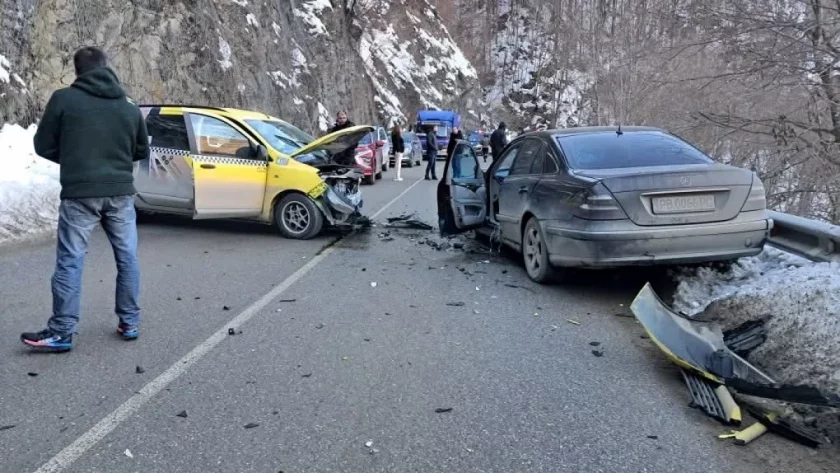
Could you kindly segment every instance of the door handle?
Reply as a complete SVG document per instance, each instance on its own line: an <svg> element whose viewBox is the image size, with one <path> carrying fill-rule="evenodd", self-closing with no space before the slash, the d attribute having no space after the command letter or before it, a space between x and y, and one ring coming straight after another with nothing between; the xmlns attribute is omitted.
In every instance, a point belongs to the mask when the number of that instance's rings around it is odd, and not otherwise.
<svg viewBox="0 0 840 473"><path fill-rule="evenodd" d="M523 186L519 188L518 192L521 194L528 193L528 188L527 186Z"/></svg>
<svg viewBox="0 0 840 473"><path fill-rule="evenodd" d="M215 165L211 164L202 164L199 166L203 169L215 169L216 167Z"/></svg>

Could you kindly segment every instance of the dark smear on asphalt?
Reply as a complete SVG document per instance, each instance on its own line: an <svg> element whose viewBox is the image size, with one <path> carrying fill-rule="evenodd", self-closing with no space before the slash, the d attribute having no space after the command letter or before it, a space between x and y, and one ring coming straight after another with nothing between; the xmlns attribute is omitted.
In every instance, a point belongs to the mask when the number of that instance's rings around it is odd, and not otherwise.
<svg viewBox="0 0 840 473"><path fill-rule="evenodd" d="M145 373L145 369L142 367L138 365L137 365L135 370L136 374L141 374Z"/></svg>
<svg viewBox="0 0 840 473"><path fill-rule="evenodd" d="M588 344L591 346L596 347L600 345L602 343L595 341L593 341Z"/></svg>
<svg viewBox="0 0 840 473"><path fill-rule="evenodd" d="M37 377L39 374L36 372L28 372L27 375L31 377Z"/></svg>
<svg viewBox="0 0 840 473"><path fill-rule="evenodd" d="M532 289L527 287L514 284L504 284L506 287L523 289L528 291L534 294L537 294L535 293L537 292Z"/></svg>
<svg viewBox="0 0 840 473"><path fill-rule="evenodd" d="M223 306L223 310L225 311L229 311L230 309L230 307L228 306Z"/></svg>
<svg viewBox="0 0 840 473"><path fill-rule="evenodd" d="M647 438L656 440L657 438L658 440L658 436L654 435L648 435Z"/></svg>
<svg viewBox="0 0 840 473"><path fill-rule="evenodd" d="M229 328L228 331L228 335L232 335L230 336L236 335L236 332L234 328Z"/></svg>
<svg viewBox="0 0 840 473"><path fill-rule="evenodd" d="M177 297L176 299L177 301L181 301L183 299L181 297Z"/></svg>
<svg viewBox="0 0 840 473"><path fill-rule="evenodd" d="M597 357L602 357L604 353L603 351L599 350L592 350L592 354Z"/></svg>
<svg viewBox="0 0 840 473"><path fill-rule="evenodd" d="M0 426L0 431L8 430L13 428L17 425L7 425L3 426Z"/></svg>
<svg viewBox="0 0 840 473"><path fill-rule="evenodd" d="M278 302L283 303L287 303L296 302L296 299L282 299Z"/></svg>
<svg viewBox="0 0 840 473"><path fill-rule="evenodd" d="M178 417L185 418L189 417L188 416L187 412L188 411L184 410L175 415Z"/></svg>
<svg viewBox="0 0 840 473"><path fill-rule="evenodd" d="M453 408L449 407L450 408L439 408L435 409L435 413L445 413L453 411Z"/></svg>
<svg viewBox="0 0 840 473"><path fill-rule="evenodd" d="M615 316L619 317L634 318L634 315L633 315L629 313L616 313Z"/></svg>
<svg viewBox="0 0 840 473"><path fill-rule="evenodd" d="M257 427L261 424L257 423L249 423L244 426L245 429L252 429Z"/></svg>
<svg viewBox="0 0 840 473"><path fill-rule="evenodd" d="M307 378L311 377L313 373L309 373L301 375L302 378Z"/></svg>
<svg viewBox="0 0 840 473"><path fill-rule="evenodd" d="M455 307L460 307L465 306L465 303L463 302L450 302L445 305Z"/></svg>
<svg viewBox="0 0 840 473"><path fill-rule="evenodd" d="M316 325L315 328L320 330L321 329L322 329L326 326L322 323L320 323Z"/></svg>

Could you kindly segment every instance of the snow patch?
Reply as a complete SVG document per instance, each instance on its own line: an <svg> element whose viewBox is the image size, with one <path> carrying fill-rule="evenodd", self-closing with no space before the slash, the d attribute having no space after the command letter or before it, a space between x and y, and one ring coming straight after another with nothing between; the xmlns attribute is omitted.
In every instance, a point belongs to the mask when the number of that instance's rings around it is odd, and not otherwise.
<svg viewBox="0 0 840 473"><path fill-rule="evenodd" d="M56 229L60 189L58 165L37 156L34 151L33 140L36 129L34 125L26 129L18 125L4 124L0 130L0 244L44 233Z"/></svg>
<svg viewBox="0 0 840 473"><path fill-rule="evenodd" d="M255 15L251 13L250 13L246 15L246 20L249 25L259 29L260 25Z"/></svg>
<svg viewBox="0 0 840 473"><path fill-rule="evenodd" d="M301 19L309 28L308 32L313 35L318 36L320 35L329 37L330 35L326 27L320 17L325 9L333 10L332 3L328 0L307 0L302 3L299 8L295 8L293 12L294 16Z"/></svg>
<svg viewBox="0 0 840 473"><path fill-rule="evenodd" d="M320 101L317 105L318 109L318 119L319 129L325 132L329 129L331 116L329 112Z"/></svg>
<svg viewBox="0 0 840 473"><path fill-rule="evenodd" d="M11 65L4 55L0 55L0 82L9 83Z"/></svg>
<svg viewBox="0 0 840 473"><path fill-rule="evenodd" d="M233 64L231 60L232 52L230 44L219 34L219 51L222 57L222 58L219 62L223 70L227 70L231 68Z"/></svg>
<svg viewBox="0 0 840 473"><path fill-rule="evenodd" d="M280 26L275 22L272 22L272 28L276 36L279 37L282 30Z"/></svg>
<svg viewBox="0 0 840 473"><path fill-rule="evenodd" d="M238 5L243 7L248 6L249 3L248 0L230 0L234 3Z"/></svg>

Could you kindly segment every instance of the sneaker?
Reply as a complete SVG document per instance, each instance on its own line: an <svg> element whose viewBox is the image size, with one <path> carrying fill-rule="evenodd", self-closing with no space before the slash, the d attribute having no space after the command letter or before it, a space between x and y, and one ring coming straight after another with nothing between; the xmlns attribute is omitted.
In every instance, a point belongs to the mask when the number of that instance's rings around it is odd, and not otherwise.
<svg viewBox="0 0 840 473"><path fill-rule="evenodd" d="M46 329L36 333L25 333L21 334L20 338L23 343L30 347L46 351L61 352L71 351L72 347L72 335L60 336L53 334L51 330Z"/></svg>
<svg viewBox="0 0 840 473"><path fill-rule="evenodd" d="M122 324L118 324L117 331L120 337L124 340L136 340L139 336L139 331L137 327L130 327Z"/></svg>
<svg viewBox="0 0 840 473"><path fill-rule="evenodd" d="M431 178L427 176L426 175L425 180L431 180Z"/></svg>
<svg viewBox="0 0 840 473"><path fill-rule="evenodd" d="M435 176L431 178L435 181L439 179Z"/></svg>

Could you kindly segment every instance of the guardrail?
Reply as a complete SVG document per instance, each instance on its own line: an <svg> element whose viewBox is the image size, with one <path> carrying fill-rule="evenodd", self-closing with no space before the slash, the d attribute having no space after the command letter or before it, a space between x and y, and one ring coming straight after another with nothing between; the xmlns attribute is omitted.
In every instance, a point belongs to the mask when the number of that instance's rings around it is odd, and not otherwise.
<svg viewBox="0 0 840 473"><path fill-rule="evenodd" d="M840 226L833 225L801 217L774 211L768 211L769 216L774 220L774 224L769 241L771 245L783 250L809 259L813 261L830 262L840 262Z"/></svg>

